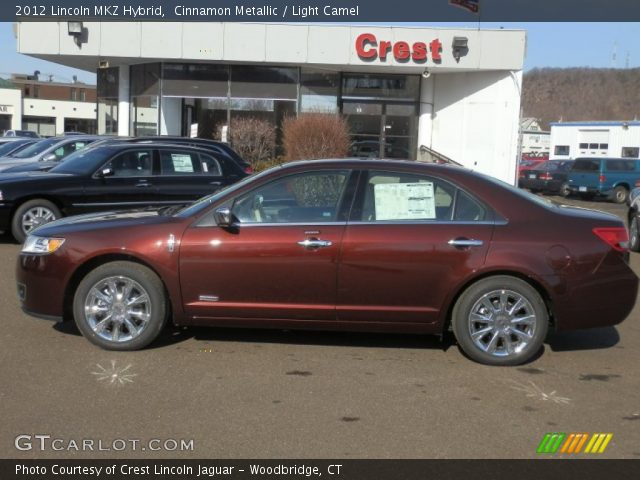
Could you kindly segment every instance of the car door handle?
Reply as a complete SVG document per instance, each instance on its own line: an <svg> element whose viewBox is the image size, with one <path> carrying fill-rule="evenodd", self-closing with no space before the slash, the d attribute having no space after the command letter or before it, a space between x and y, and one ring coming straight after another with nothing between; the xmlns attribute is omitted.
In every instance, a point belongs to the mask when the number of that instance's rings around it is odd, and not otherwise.
<svg viewBox="0 0 640 480"><path fill-rule="evenodd" d="M315 249L329 247L333 245L331 241L317 239L315 238L309 238L311 239L306 239L302 241L296 242L301 246L308 249Z"/></svg>
<svg viewBox="0 0 640 480"><path fill-rule="evenodd" d="M479 247L483 245L483 241L481 240L462 238L455 238L457 239L452 239L448 241L448 245L458 248L473 247Z"/></svg>
<svg viewBox="0 0 640 480"><path fill-rule="evenodd" d="M137 187L151 187L152 185L152 184L145 182L140 182L135 185Z"/></svg>
<svg viewBox="0 0 640 480"><path fill-rule="evenodd" d="M208 183L211 185L218 186L222 185L222 182L220 181L213 181Z"/></svg>

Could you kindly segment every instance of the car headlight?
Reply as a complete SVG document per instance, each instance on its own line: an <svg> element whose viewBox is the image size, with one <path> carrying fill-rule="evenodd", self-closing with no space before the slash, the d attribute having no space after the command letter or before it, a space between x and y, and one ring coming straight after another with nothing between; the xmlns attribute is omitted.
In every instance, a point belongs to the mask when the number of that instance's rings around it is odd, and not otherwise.
<svg viewBox="0 0 640 480"><path fill-rule="evenodd" d="M50 254L55 252L62 246L65 241L65 238L55 238L41 237L33 235L29 235L25 241L22 248L22 253L43 254Z"/></svg>

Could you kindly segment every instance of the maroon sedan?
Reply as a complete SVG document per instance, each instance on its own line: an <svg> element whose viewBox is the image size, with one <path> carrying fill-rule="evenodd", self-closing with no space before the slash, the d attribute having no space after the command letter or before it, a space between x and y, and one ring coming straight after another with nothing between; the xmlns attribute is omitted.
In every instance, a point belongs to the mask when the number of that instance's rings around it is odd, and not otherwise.
<svg viewBox="0 0 640 480"><path fill-rule="evenodd" d="M17 264L18 293L24 310L35 316L61 320L73 317L83 335L98 346L114 350L142 349L156 338L168 320L178 325L199 325L427 333L441 335L451 328L462 350L474 360L487 364L510 365L524 363L539 351L549 329L570 330L619 324L629 314L636 300L638 279L628 266L627 233L622 221L609 214L552 204L493 179L460 168L395 161L331 160L287 164L248 178L186 207L86 215L62 219L38 228L26 240Z"/></svg>

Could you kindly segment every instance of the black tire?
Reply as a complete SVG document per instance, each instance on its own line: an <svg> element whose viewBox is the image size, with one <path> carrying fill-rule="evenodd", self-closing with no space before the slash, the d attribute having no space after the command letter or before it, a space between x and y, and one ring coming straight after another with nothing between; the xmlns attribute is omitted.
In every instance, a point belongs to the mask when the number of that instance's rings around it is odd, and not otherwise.
<svg viewBox="0 0 640 480"><path fill-rule="evenodd" d="M571 192L571 191L568 184L566 183L564 183L560 186L559 191L559 195L565 198L570 196Z"/></svg>
<svg viewBox="0 0 640 480"><path fill-rule="evenodd" d="M23 243L29 233L38 226L42 225L51 221L61 218L61 213L57 206L48 200L42 199L32 199L20 205L14 213L11 225L12 234L16 241L20 243ZM46 212L50 213L52 217L47 216L40 219L38 224L30 228L23 228L23 219L26 220L26 216L39 208Z"/></svg>
<svg viewBox="0 0 640 480"><path fill-rule="evenodd" d="M626 203L629 195L629 190L625 187L621 185L615 187L612 193L611 198L612 201L618 204Z"/></svg>
<svg viewBox="0 0 640 480"><path fill-rule="evenodd" d="M539 351L547 335L549 318L546 306L539 293L529 283L514 277L501 275L481 279L467 288L458 299L452 311L452 326L454 334L461 349L468 357L482 364L504 366L520 365L532 359ZM508 315L494 308L500 305L501 297L497 304L490 300L501 295L505 296L505 312L510 307L515 307L519 298L525 299L521 308ZM482 303L483 299L488 300L493 309L491 313L485 313L486 308ZM487 315L493 319L493 323L480 321L472 322L472 318L488 318ZM519 318L523 320L529 319L527 323L512 323ZM528 340L520 340L526 334L530 336ZM476 340L472 337L472 330L477 333ZM492 343L495 351L490 353ZM492 328L481 335L484 329ZM471 315L482 311L482 315ZM512 333L516 328L520 333ZM530 315L535 317L529 320Z"/></svg>
<svg viewBox="0 0 640 480"><path fill-rule="evenodd" d="M142 349L156 339L163 329L166 323L168 309L164 287L159 277L150 269L140 264L124 261L116 261L99 266L87 274L79 284L74 295L73 306L74 319L77 326L85 338L104 349L125 351ZM149 301L146 309L141 304L141 310L133 315L129 315L123 312L130 310L125 306L130 298L121 299L119 304L110 308L106 306L107 311L112 312L111 318L99 332L93 328L98 326L104 317L91 318L87 313L86 304L92 299L96 298L92 293L92 289L108 279L115 279L123 284L120 293L124 293L126 280L131 281L132 287L129 294L138 298L144 298L143 293L147 294ZM141 327L139 333L135 333L127 326L132 324L132 317L134 327ZM123 335L120 339L114 339L114 329L118 329L118 336ZM120 319L115 312L116 308L120 308L118 313ZM142 320L143 316L147 316L147 321ZM130 321L127 325L125 317ZM118 286L116 282L116 293Z"/></svg>
<svg viewBox="0 0 640 480"><path fill-rule="evenodd" d="M629 226L629 250L636 252L640 251L640 235L639 226L638 215L634 213L631 218Z"/></svg>

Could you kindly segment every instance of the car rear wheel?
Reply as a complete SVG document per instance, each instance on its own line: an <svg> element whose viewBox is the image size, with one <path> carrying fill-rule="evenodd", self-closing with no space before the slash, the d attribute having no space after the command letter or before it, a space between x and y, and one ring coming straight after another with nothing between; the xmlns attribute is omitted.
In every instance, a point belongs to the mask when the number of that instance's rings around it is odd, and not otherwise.
<svg viewBox="0 0 640 480"><path fill-rule="evenodd" d="M568 184L567 183L563 183L560 187L559 192L560 196L565 197L565 198L569 196L571 192Z"/></svg>
<svg viewBox="0 0 640 480"><path fill-rule="evenodd" d="M638 229L639 225L638 218L635 213L630 220L629 229L629 249L636 252L640 251L640 233Z"/></svg>
<svg viewBox="0 0 640 480"><path fill-rule="evenodd" d="M495 276L480 280L466 289L455 304L452 314L452 325L455 336L463 352L475 361L489 365L519 365L531 359L540 349L547 333L549 317L544 301L536 290L523 280L509 276Z"/></svg>
<svg viewBox="0 0 640 480"><path fill-rule="evenodd" d="M61 218L61 213L57 206L48 200L42 199L33 199L24 203L17 208L13 216L12 223L12 234L16 241L23 243L27 236L36 228L57 219Z"/></svg>
<svg viewBox="0 0 640 480"><path fill-rule="evenodd" d="M623 186L618 186L613 190L612 199L615 203L622 204L626 202L629 194L629 192L627 188Z"/></svg>
<svg viewBox="0 0 640 480"><path fill-rule="evenodd" d="M118 261L105 264L95 269L85 276L76 289L73 305L75 323L86 338L93 343L108 350L135 350L143 348L157 338L166 323L167 303L162 283L158 276L147 267L132 262Z"/></svg>

